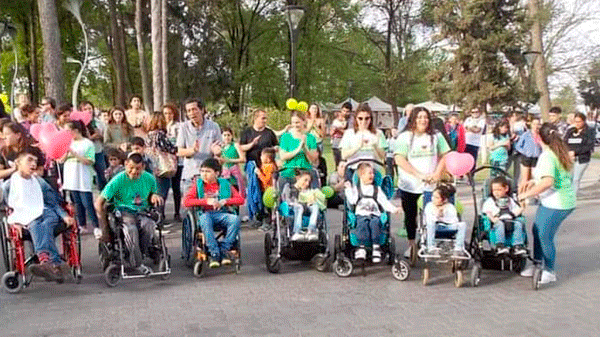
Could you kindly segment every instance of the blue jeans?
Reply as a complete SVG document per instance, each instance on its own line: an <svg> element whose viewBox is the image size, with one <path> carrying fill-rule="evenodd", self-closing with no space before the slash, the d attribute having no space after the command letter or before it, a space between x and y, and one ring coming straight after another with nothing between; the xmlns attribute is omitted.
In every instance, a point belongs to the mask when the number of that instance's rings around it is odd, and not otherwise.
<svg viewBox="0 0 600 337"><path fill-rule="evenodd" d="M91 220L94 227L99 227L98 219L95 210L93 202L93 197L92 192L69 191L72 202L74 203L77 222L80 227L86 226L86 214Z"/></svg>
<svg viewBox="0 0 600 337"><path fill-rule="evenodd" d="M524 245L524 224L520 221L513 221L512 241L511 239L512 245ZM493 224L493 228L492 230L496 238L496 242L504 244L506 240L505 221L500 220Z"/></svg>
<svg viewBox="0 0 600 337"><path fill-rule="evenodd" d="M294 222L293 233L299 233L302 228L304 208L303 204L294 204L293 208L294 210ZM310 217L308 226L307 230L312 232L316 231L317 220L319 213L319 206L315 203L309 206L306 206L310 212Z"/></svg>
<svg viewBox="0 0 600 337"><path fill-rule="evenodd" d="M94 168L96 175L97 182L99 190L102 191L107 183L104 173L106 169L106 161L105 156L103 152L99 152L101 153L95 153L95 157Z"/></svg>
<svg viewBox="0 0 600 337"><path fill-rule="evenodd" d="M457 230L454 247L455 250L464 250L464 245L466 234L466 222L460 222L449 224L437 222L434 220L432 221L427 221L426 225L427 231L427 247L432 249L435 245L435 232L437 229L446 230Z"/></svg>
<svg viewBox="0 0 600 337"><path fill-rule="evenodd" d="M576 197L578 195L577 194L581 180L585 171L589 165L589 161L588 163L579 163L577 160L574 164L573 169L573 175L572 184L574 191Z"/></svg>
<svg viewBox="0 0 600 337"><path fill-rule="evenodd" d="M50 260L56 264L60 264L62 262L55 242L54 233L55 228L61 224L61 219L55 212L47 208L44 208L42 215L30 223L27 228L31 235L35 254L46 253L49 255Z"/></svg>
<svg viewBox="0 0 600 337"><path fill-rule="evenodd" d="M216 258L220 257L222 251L227 251L231 249L236 241L239 233L241 224L238 216L236 215L220 211L208 211L199 215L198 224L204 235L210 255ZM219 244L217 241L214 232L215 230L226 231L225 239Z"/></svg>
<svg viewBox="0 0 600 337"><path fill-rule="evenodd" d="M534 261L543 261L546 269L551 272L554 271L555 259L555 252L554 237L561 223L574 209L564 210L551 209L540 205L537 210L533 227L533 239Z"/></svg>
<svg viewBox="0 0 600 337"><path fill-rule="evenodd" d="M379 216L375 215L367 216L356 215L356 227L353 231L360 245L365 245L378 244L380 240L381 234L381 224Z"/></svg>

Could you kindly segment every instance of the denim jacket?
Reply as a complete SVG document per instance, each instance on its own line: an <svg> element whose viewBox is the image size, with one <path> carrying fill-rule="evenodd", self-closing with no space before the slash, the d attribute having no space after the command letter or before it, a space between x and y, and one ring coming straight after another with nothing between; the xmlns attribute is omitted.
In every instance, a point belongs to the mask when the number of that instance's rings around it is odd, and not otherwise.
<svg viewBox="0 0 600 337"><path fill-rule="evenodd" d="M41 177L35 176L42 189L42 193L44 201L44 209L47 210L53 211L62 219L68 216L67 212L63 208L64 201L61 195L56 191ZM1 200L4 205L8 202L8 198L10 191L10 179L6 179L2 184L1 188L2 192L2 196Z"/></svg>
<svg viewBox="0 0 600 337"><path fill-rule="evenodd" d="M541 145L536 143L530 130L526 132L522 134L514 144L514 148L517 152L526 157L533 158L538 158L542 152Z"/></svg>

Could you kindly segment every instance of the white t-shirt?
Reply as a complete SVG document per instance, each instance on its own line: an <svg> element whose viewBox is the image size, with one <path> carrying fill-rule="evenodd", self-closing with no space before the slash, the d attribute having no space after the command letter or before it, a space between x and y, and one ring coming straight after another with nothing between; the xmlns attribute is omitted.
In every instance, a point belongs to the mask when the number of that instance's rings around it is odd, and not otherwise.
<svg viewBox="0 0 600 337"><path fill-rule="evenodd" d="M10 190L7 203L9 207L13 209L7 220L11 224L20 223L18 224L27 225L43 214L44 203L42 189L39 183L35 177L31 177L28 179L23 178L19 172L14 172L10 178Z"/></svg>
<svg viewBox="0 0 600 337"><path fill-rule="evenodd" d="M383 162L385 158L379 158L376 154L373 144L378 144L378 147L383 150L387 149L387 143L384 134L379 130L374 134L367 130L355 132L354 129L349 129L345 131L339 146L341 150L355 148L359 144L363 144L360 150L350 157L346 159L347 162L360 160L361 159L374 159L378 161ZM358 162L348 166L354 169L358 166ZM365 145L364 139L369 140Z"/></svg>
<svg viewBox="0 0 600 337"><path fill-rule="evenodd" d="M483 115L476 119L472 117L468 117L463 124L466 131L468 128L475 127L475 126L481 129L481 132L475 133L468 131L465 132L465 144L475 146L480 146L480 139L486 125L486 120Z"/></svg>
<svg viewBox="0 0 600 337"><path fill-rule="evenodd" d="M332 121L331 126L330 126L332 130L335 129L337 130L333 136L331 138L332 147L334 148L338 148L340 142L345 130L347 129L348 124L346 120L340 120L336 118Z"/></svg>
<svg viewBox="0 0 600 337"><path fill-rule="evenodd" d="M358 200L359 196L358 188L354 186L345 189L345 194L348 201L351 205L356 205L355 214L363 216L370 216L374 215L377 216L381 215L379 204L386 212L394 212L396 208L387 198L381 187L377 186L378 191L377 194L377 200L373 200L375 185L360 185L363 197L361 200Z"/></svg>
<svg viewBox="0 0 600 337"><path fill-rule="evenodd" d="M453 204L447 203L442 206L443 211L441 217L439 216L439 212L437 207L430 201L424 208L424 218L425 222L441 222L449 224L453 224L459 222L457 211Z"/></svg>
<svg viewBox="0 0 600 337"><path fill-rule="evenodd" d="M428 134L423 134L415 137L411 131L406 131L401 133L396 142L396 147L395 154L404 157L415 169L423 174L428 175L434 173L438 163L439 157L449 151L450 149L444 137L438 131L432 136ZM427 184L413 175L405 171L398 165L398 186L401 190L412 193L419 194L425 191L433 191L434 187L432 184Z"/></svg>
<svg viewBox="0 0 600 337"><path fill-rule="evenodd" d="M93 178L93 165L85 165L73 157L67 157L64 166L63 189L73 191L92 192ZM95 161L95 150L93 142L86 138L83 138L79 140L73 140L70 147L71 151L92 161Z"/></svg>
<svg viewBox="0 0 600 337"><path fill-rule="evenodd" d="M486 213L490 213L494 216L498 216L501 210L500 209L496 204L495 200L491 197L488 197L484 203L482 207L482 212L488 214ZM521 211L521 207L517 204L513 198L508 198L509 201L508 206L509 211L513 213L513 214L518 213Z"/></svg>

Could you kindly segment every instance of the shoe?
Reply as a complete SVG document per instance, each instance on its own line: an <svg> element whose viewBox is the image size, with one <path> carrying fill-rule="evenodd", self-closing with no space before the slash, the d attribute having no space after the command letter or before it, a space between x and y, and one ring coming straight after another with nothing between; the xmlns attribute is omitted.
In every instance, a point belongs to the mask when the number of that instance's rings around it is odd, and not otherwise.
<svg viewBox="0 0 600 337"><path fill-rule="evenodd" d="M50 282L54 280L54 271L50 263L46 262L45 263L35 264L31 265L29 268L30 271L33 275L44 278L47 282Z"/></svg>
<svg viewBox="0 0 600 337"><path fill-rule="evenodd" d="M315 231L309 231L308 233L307 231L306 237L305 235L307 241L317 241L318 239L318 233Z"/></svg>
<svg viewBox="0 0 600 337"><path fill-rule="evenodd" d="M219 260L218 257L214 256L211 255L209 258L209 268L217 268L221 265Z"/></svg>
<svg viewBox="0 0 600 337"><path fill-rule="evenodd" d="M505 246L501 244L497 244L496 247L497 251L496 252L497 255L508 254L510 252L510 248Z"/></svg>
<svg viewBox="0 0 600 337"><path fill-rule="evenodd" d="M525 255L527 254L527 250L521 245L515 245L517 246L513 247L513 254L518 256Z"/></svg>
<svg viewBox="0 0 600 337"><path fill-rule="evenodd" d="M459 250L454 250L452 256L455 257L465 257L467 256L463 249Z"/></svg>
<svg viewBox="0 0 600 337"><path fill-rule="evenodd" d="M291 238L291 241L303 241L304 239L304 235L300 233L294 233Z"/></svg>
<svg viewBox="0 0 600 337"><path fill-rule="evenodd" d="M94 228L93 231L94 236L96 240L100 240L100 239L102 236L102 230L99 228Z"/></svg>
<svg viewBox="0 0 600 337"><path fill-rule="evenodd" d="M54 265L56 266L52 266L52 268L54 280L56 283L60 284L64 282L64 277L62 267L61 269L60 265Z"/></svg>
<svg viewBox="0 0 600 337"><path fill-rule="evenodd" d="M242 216L241 221L242 222L248 222L250 220L249 216L245 215L246 216Z"/></svg>
<svg viewBox="0 0 600 337"><path fill-rule="evenodd" d="M541 279L539 283L542 284L547 284L552 282L556 282L557 280L555 273L549 271L543 270L545 271L542 271Z"/></svg>
<svg viewBox="0 0 600 337"><path fill-rule="evenodd" d="M372 253L372 262L375 263L380 263L381 261L382 253L378 246L376 249L374 246Z"/></svg>
<svg viewBox="0 0 600 337"><path fill-rule="evenodd" d="M367 253L365 249L364 248L360 248L355 251L355 256L354 256L356 260L365 260L366 258Z"/></svg>
<svg viewBox="0 0 600 337"><path fill-rule="evenodd" d="M139 264L141 265L136 268L139 273L147 276L153 272L151 268L143 264Z"/></svg>
<svg viewBox="0 0 600 337"><path fill-rule="evenodd" d="M535 265L531 265L527 267L520 273L520 276L525 277L532 277L536 267Z"/></svg>

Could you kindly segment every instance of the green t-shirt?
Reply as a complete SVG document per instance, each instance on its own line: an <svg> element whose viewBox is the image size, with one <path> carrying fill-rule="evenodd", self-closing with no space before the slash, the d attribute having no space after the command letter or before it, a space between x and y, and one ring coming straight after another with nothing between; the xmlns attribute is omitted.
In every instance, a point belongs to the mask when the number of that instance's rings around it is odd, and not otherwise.
<svg viewBox="0 0 600 337"><path fill-rule="evenodd" d="M308 170L312 169L312 165L305 155L304 151L301 151L294 157L286 161L283 165L284 168L289 168L289 170L282 171L280 175L287 178L294 177L294 168L299 168ZM280 148L287 152L291 152L298 148L301 140L294 138L288 131L281 136L280 141ZM317 150L317 143L315 137L311 134L306 134L306 143L309 150Z"/></svg>
<svg viewBox="0 0 600 337"><path fill-rule="evenodd" d="M491 160L489 161L504 162L508 161L508 157L509 157L507 148L505 146L501 146L491 151L489 159ZM496 143L500 143L505 141L510 137L507 135L502 135L498 138L494 137L493 140L494 146Z"/></svg>
<svg viewBox="0 0 600 337"><path fill-rule="evenodd" d="M222 149L222 157L226 159L239 159L239 154L234 144L232 143ZM222 165L225 168L230 168L237 164L231 163L226 163Z"/></svg>
<svg viewBox="0 0 600 337"><path fill-rule="evenodd" d="M131 180L124 171L118 174L106 185L101 194L101 196L107 200L111 200L118 207L123 207L135 210L141 210L145 209L149 206L148 201L150 195L157 193L157 184L153 175L145 171L144 171L137 180Z"/></svg>
<svg viewBox="0 0 600 337"><path fill-rule="evenodd" d="M554 178L554 183L552 187L539 195L541 203L544 207L553 209L564 210L575 208L576 200L574 190L572 186L572 176L570 172L564 169L555 153L549 149L544 149L539 158L533 171L534 179L538 182L545 177L550 177Z"/></svg>

